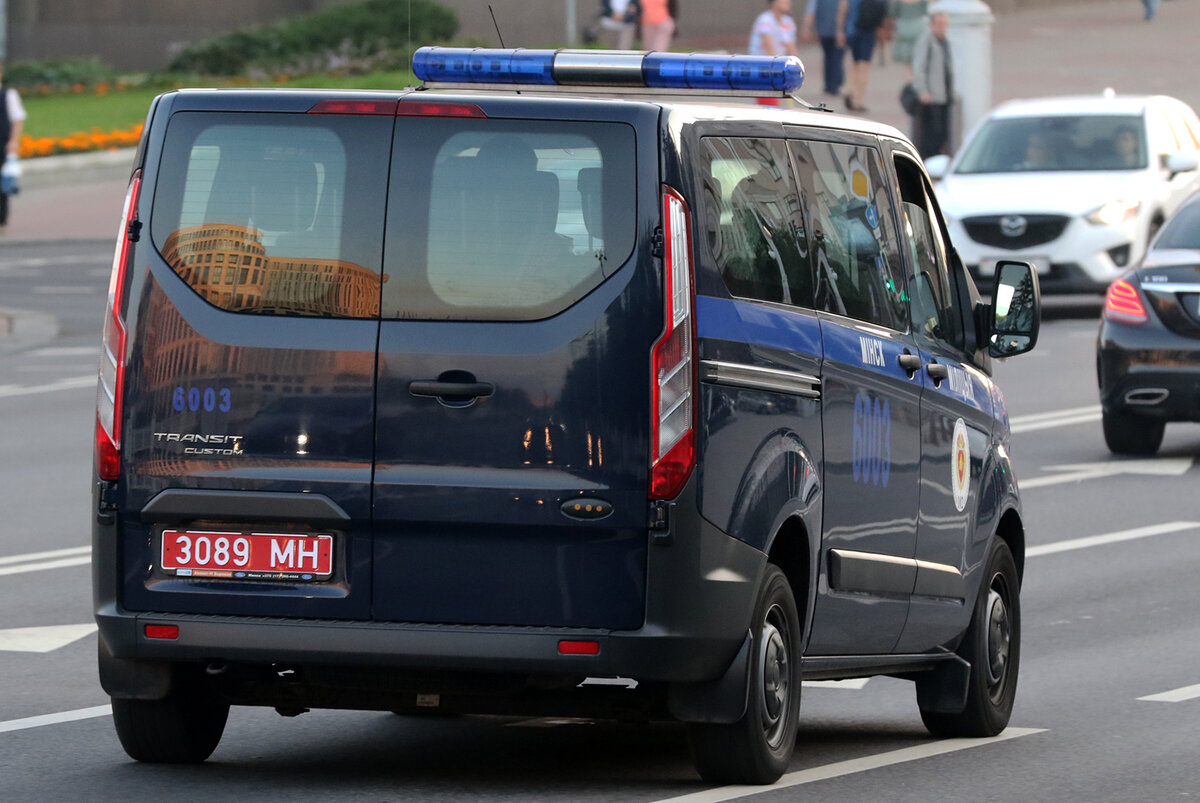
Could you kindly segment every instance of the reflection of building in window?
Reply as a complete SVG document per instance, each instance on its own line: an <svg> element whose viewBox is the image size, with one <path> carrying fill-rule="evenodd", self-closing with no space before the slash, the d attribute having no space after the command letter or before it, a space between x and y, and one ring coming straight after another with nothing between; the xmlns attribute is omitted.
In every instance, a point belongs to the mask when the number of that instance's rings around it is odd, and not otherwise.
<svg viewBox="0 0 1200 803"><path fill-rule="evenodd" d="M180 229L169 236L163 245L162 256L192 289L212 304L228 311L330 317L374 318L379 315L381 277L374 271L348 261L268 254L262 240L262 232L256 229L226 224L209 224Z"/></svg>

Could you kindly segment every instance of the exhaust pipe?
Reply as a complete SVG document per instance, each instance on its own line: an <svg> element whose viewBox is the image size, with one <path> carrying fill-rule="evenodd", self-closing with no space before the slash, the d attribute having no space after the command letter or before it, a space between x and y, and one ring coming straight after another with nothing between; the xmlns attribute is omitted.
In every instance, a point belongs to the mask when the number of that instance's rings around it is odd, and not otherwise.
<svg viewBox="0 0 1200 803"><path fill-rule="evenodd" d="M1124 397L1125 404L1137 406L1152 406L1160 404L1166 400L1169 396L1169 390L1162 388L1144 388L1127 392Z"/></svg>

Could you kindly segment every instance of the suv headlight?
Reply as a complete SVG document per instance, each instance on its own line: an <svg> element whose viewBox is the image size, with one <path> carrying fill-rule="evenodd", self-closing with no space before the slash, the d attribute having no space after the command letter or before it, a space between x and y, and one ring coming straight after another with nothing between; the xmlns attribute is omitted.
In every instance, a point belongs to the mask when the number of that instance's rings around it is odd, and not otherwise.
<svg viewBox="0 0 1200 803"><path fill-rule="evenodd" d="M1116 200L1105 204L1087 214L1085 219L1090 223L1097 225L1105 225L1114 226L1134 218L1142 205L1138 201Z"/></svg>

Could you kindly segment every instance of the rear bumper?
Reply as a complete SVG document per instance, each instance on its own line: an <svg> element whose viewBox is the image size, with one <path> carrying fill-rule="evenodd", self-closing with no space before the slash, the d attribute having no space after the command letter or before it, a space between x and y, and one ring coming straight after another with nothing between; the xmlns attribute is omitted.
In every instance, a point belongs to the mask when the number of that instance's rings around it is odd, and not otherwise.
<svg viewBox="0 0 1200 803"><path fill-rule="evenodd" d="M104 644L113 658L149 662L175 662L316 665L548 675L622 676L647 681L686 682L708 681L721 677L737 654L749 627L758 584L766 562L765 553L725 534L698 514L694 476L671 509L669 537L654 539L648 533L645 617L641 628L625 631L576 628L438 624L129 611L121 603L119 564L115 558L116 523L97 523L94 532L93 574L96 618ZM559 653L559 641L595 641L599 649L596 655L564 655ZM147 638L146 625L177 625L177 639Z"/></svg>
<svg viewBox="0 0 1200 803"><path fill-rule="evenodd" d="M1097 364L1101 404L1105 410L1132 414L1165 421L1200 421L1200 342L1167 332L1160 327L1146 327L1146 331L1129 331L1132 327L1106 323L1101 330Z"/></svg>

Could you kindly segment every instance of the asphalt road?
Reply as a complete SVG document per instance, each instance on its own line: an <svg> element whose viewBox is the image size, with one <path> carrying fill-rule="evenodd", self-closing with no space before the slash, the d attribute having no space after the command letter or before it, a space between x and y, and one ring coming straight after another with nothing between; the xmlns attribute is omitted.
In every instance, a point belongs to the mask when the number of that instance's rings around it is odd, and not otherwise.
<svg viewBox="0 0 1200 803"><path fill-rule="evenodd" d="M269 710L236 709L214 758L199 767L142 766L127 759L118 744L95 672L87 557L94 376L111 244L101 241L7 246L0 253L0 305L54 315L58 328L34 328L20 344L9 338L0 352L0 501L5 512L0 524L0 798L13 801L63 799L327 799L712 801L728 799L783 800L1174 800L1200 796L1194 741L1200 711L1200 618L1194 614L1200 551L1200 511L1195 502L1200 426L1171 425L1159 458L1117 461L1107 454L1100 431L1094 373L1094 308L1074 306L1070 315L1045 322L1037 350L996 369L1014 418L1013 454L1022 484L1030 550L1022 598L1024 625L1021 677L1011 728L997 740L936 740L921 725L911 684L893 679L805 688L799 744L788 774L777 788L710 788L693 775L682 728L570 721L481 718L419 719L369 712L316 712L285 720Z"/></svg>

